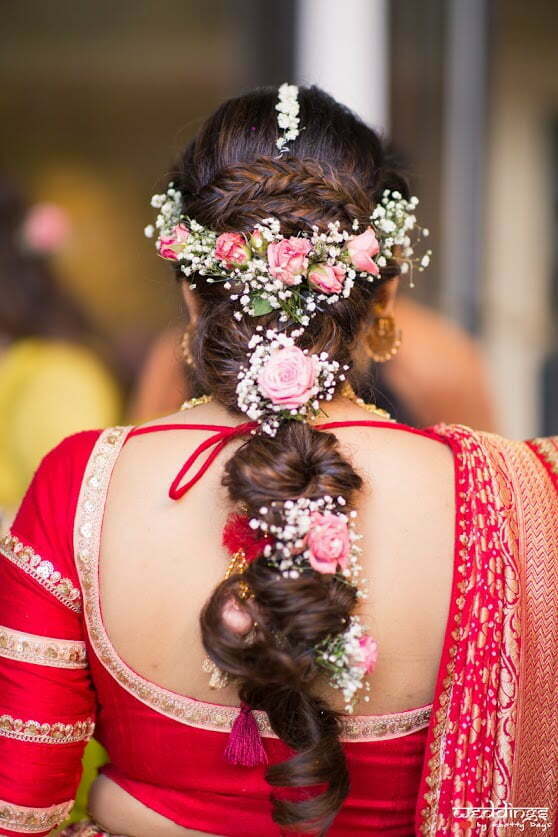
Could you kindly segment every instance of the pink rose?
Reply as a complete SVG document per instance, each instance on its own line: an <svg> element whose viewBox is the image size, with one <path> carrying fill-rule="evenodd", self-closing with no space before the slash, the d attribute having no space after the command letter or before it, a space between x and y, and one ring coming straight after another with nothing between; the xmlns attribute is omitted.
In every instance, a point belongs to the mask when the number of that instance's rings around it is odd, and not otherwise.
<svg viewBox="0 0 558 837"><path fill-rule="evenodd" d="M259 388L264 397L287 409L295 409L307 403L314 393L314 389L318 373L318 362L315 356L308 356L299 348L295 346L288 346L272 350L269 359L260 372L258 379Z"/></svg>
<svg viewBox="0 0 558 837"><path fill-rule="evenodd" d="M243 235L239 233L227 232L218 236L215 246L215 254L216 258L224 262L227 268L238 267L242 266L248 263L251 256L251 252Z"/></svg>
<svg viewBox="0 0 558 837"><path fill-rule="evenodd" d="M159 254L162 258L173 260L177 260L185 245L190 235L189 229L183 224L177 224L174 228L169 236L160 238L157 246Z"/></svg>
<svg viewBox="0 0 558 837"><path fill-rule="evenodd" d="M365 635L359 638L359 649L358 654L351 656L351 665L364 669L365 673L370 673L373 669L377 661L378 652L377 647L377 642L371 636Z"/></svg>
<svg viewBox="0 0 558 837"><path fill-rule="evenodd" d="M345 277L345 269L341 266L325 264L316 264L311 267L308 273L308 280L311 285L323 293L330 294L339 293L342 291Z"/></svg>
<svg viewBox="0 0 558 837"><path fill-rule="evenodd" d="M295 285L295 277L303 273L307 269L308 261L306 257L312 246L306 238L291 237L268 245L267 254L271 275L281 280L285 285Z"/></svg>
<svg viewBox="0 0 558 837"><path fill-rule="evenodd" d="M339 563L343 569L347 566L350 550L350 540L347 522L338 516L330 512L314 512L311 516L310 528L306 539L307 547L310 553L309 561L312 567L320 573L335 573Z"/></svg>
<svg viewBox="0 0 558 837"><path fill-rule="evenodd" d="M352 264L358 270L370 273L375 275L379 275L379 266L373 261L373 257L379 253L379 245L377 239L373 230L369 227L365 232L350 239L347 243L347 247Z"/></svg>

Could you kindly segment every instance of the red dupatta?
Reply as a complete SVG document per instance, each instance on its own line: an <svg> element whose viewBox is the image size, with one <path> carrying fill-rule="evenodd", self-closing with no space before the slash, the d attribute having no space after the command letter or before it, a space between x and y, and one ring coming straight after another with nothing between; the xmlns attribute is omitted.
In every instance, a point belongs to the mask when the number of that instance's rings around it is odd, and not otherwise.
<svg viewBox="0 0 558 837"><path fill-rule="evenodd" d="M416 833L423 835L516 835L519 823L530 817L551 833L556 833L558 798L558 440L546 439L530 443L510 442L490 434L476 434L463 426L437 426L435 430L451 444L455 456L458 530L450 608L435 694L416 812ZM518 809L532 808L530 814Z"/></svg>

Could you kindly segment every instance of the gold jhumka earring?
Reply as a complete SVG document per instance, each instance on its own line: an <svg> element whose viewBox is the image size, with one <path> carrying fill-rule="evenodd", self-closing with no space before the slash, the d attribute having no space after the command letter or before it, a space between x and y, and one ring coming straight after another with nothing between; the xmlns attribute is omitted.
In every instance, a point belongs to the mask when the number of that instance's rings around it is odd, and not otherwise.
<svg viewBox="0 0 558 837"><path fill-rule="evenodd" d="M375 362L385 362L395 355L400 348L402 335L401 330L396 328L395 319L392 315L385 315L381 306L375 305L373 309L375 315L372 326L365 335L366 348L369 355Z"/></svg>

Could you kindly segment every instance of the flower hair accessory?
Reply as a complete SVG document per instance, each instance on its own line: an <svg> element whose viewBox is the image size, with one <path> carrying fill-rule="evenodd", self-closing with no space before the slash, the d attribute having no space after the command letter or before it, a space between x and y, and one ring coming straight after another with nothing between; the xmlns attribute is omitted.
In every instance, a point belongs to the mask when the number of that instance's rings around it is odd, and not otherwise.
<svg viewBox="0 0 558 837"><path fill-rule="evenodd" d="M299 124L299 116L298 87L284 83L279 87L278 96L278 101L275 107L278 112L277 122L279 127L284 132L276 141L276 145L280 152L280 154L284 152L288 143L295 140L300 133Z"/></svg>
<svg viewBox="0 0 558 837"><path fill-rule="evenodd" d="M359 541L361 537L355 530L356 511L345 512L346 500L341 496L334 498L327 495L316 499L305 498L283 501L274 501L268 506L260 508L258 517L250 518L249 525L254 532L260 532L268 540L263 546L262 559L277 569L284 578L295 579L310 571L336 576L340 581L356 585L361 573ZM377 642L366 634L357 616L351 616L344 632L325 637L313 647L315 661L329 676L330 684L343 692L346 713L352 713L356 694L362 687L368 692L370 687L364 677L373 670L377 660ZM357 588L357 598L367 598L367 592Z"/></svg>
<svg viewBox="0 0 558 837"><path fill-rule="evenodd" d="M178 263L181 271L195 289L195 276L205 277L207 283L222 282L226 290L231 290L231 301L240 304L233 316L240 321L244 315L256 317L278 310L280 321L297 323L305 327L316 313L349 296L356 280L375 282L390 258L399 263L402 273L412 274L413 267L422 272L429 264L431 251L420 258L415 257L411 235L414 230L425 238L429 230L418 227L415 214L418 198L404 199L399 191L385 190L381 200L366 223L353 222L351 231L341 229L340 222L330 222L324 232L314 225L311 232L302 232L295 236L282 236L279 220L271 217L264 219L249 233L227 232L218 234L183 214L181 193L171 183L166 193L153 196L151 205L160 210L155 223L145 228L146 237L153 237L157 231L156 248L161 257Z"/></svg>
<svg viewBox="0 0 558 837"><path fill-rule="evenodd" d="M269 328L264 334L262 326L258 328L248 344L250 352L247 365L240 370L236 389L238 406L251 419L260 423L262 431L272 436L276 434L281 420L307 420L320 412L319 400L332 400L338 380L346 379L339 363L328 359L327 353L313 354L296 346L295 339L301 332L296 330L291 337Z"/></svg>

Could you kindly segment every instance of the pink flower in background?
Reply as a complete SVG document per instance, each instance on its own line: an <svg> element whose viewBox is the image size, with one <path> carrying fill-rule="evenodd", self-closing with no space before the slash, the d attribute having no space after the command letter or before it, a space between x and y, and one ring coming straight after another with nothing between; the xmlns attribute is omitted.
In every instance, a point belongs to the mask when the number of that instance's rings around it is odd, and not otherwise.
<svg viewBox="0 0 558 837"><path fill-rule="evenodd" d="M307 239L291 237L268 245L267 254L271 276L280 279L285 285L294 285L296 277L305 271L308 265L307 255L313 246Z"/></svg>
<svg viewBox="0 0 558 837"><path fill-rule="evenodd" d="M379 267L372 258L379 253L379 245L377 239L373 230L369 227L365 232L350 239L347 243L347 247L352 264L358 270L370 273L375 275L379 275Z"/></svg>
<svg viewBox="0 0 558 837"><path fill-rule="evenodd" d="M311 516L311 522L306 541L308 550L310 554L309 559L311 566L320 573L335 573L339 563L343 569L347 566L350 550L350 537L347 522L337 515L330 512L314 512Z"/></svg>
<svg viewBox="0 0 558 837"><path fill-rule="evenodd" d="M59 248L67 237L70 230L70 223L66 212L57 205L49 203L40 203L35 205L29 210L23 224L22 234L25 245L34 252L52 252Z"/></svg>
<svg viewBox="0 0 558 837"><path fill-rule="evenodd" d="M215 256L224 262L227 268L235 267L239 267L249 262L251 256L251 252L243 235L239 233L227 232L218 236L215 246Z"/></svg>
<svg viewBox="0 0 558 837"><path fill-rule="evenodd" d="M339 293L342 291L345 277L345 270L342 266L325 264L316 264L311 267L308 273L308 280L311 285L323 293L330 294Z"/></svg>
<svg viewBox="0 0 558 837"><path fill-rule="evenodd" d="M175 226L170 235L166 237L161 237L158 244L158 249L159 255L163 258L171 260L177 260L190 235L189 228L182 224Z"/></svg>
<svg viewBox="0 0 558 837"><path fill-rule="evenodd" d="M351 656L351 665L364 669L365 673L370 673L373 669L377 661L378 653L378 648L376 640L366 634L359 638L359 650L358 655Z"/></svg>
<svg viewBox="0 0 558 837"><path fill-rule="evenodd" d="M272 351L268 360L261 370L258 379L259 389L263 396L286 409L295 409L307 403L314 393L314 389L318 373L318 359L314 356L308 356L299 348L294 345L281 348L277 348Z"/></svg>

